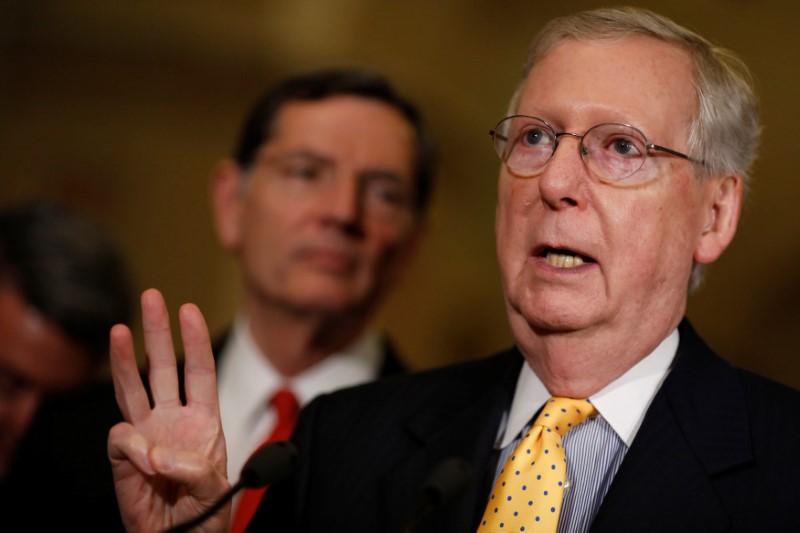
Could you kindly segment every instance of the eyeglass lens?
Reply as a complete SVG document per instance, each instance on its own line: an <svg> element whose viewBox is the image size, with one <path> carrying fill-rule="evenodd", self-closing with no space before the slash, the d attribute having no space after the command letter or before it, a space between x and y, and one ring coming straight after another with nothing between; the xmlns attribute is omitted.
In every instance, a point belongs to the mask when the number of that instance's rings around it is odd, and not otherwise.
<svg viewBox="0 0 800 533"><path fill-rule="evenodd" d="M647 156L647 143L642 133L633 127L621 124L601 124L593 127L582 135L570 133L556 133L546 122L532 117L520 116L512 116L505 119L498 124L493 135L496 150L499 156L514 173L528 177L536 175L542 171L554 153L557 145L564 137L577 137L581 154L590 170L603 180L618 181L629 177L641 168Z"/></svg>
<svg viewBox="0 0 800 533"><path fill-rule="evenodd" d="M335 164L325 158L313 156L305 153L268 158L261 161L270 168L270 182L277 195L289 201L307 201L325 194L337 182L339 174ZM357 177L359 181L359 200L366 212L383 219L395 219L410 213L413 200L413 185L394 173L377 170L367 170L360 173Z"/></svg>

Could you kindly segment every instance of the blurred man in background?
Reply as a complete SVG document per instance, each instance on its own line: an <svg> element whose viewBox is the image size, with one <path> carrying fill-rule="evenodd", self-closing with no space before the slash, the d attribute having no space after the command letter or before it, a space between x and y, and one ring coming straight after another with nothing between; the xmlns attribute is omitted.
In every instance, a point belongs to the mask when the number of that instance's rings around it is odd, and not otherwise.
<svg viewBox="0 0 800 533"><path fill-rule="evenodd" d="M215 341L223 425L228 441L227 475L235 480L250 454L269 439L288 438L300 408L321 393L406 371L387 337L369 326L385 294L394 287L414 256L424 230L433 177L434 151L417 109L376 72L353 68L313 70L281 80L258 100L244 122L232 158L221 161L212 174L210 193L216 230L221 244L237 257L244 298L231 328ZM65 464L81 465L81 472L64 473L59 485L65 494L53 503L58 512L34 515L31 523L45 529L65 520L104 531L121 530L107 458L100 452L94 426L107 430L121 419L109 385L61 402L49 425L69 434L72 459ZM253 491L238 499L234 531L241 531L259 502L261 492ZM70 433L68 421L92 408L92 427Z"/></svg>
<svg viewBox="0 0 800 533"><path fill-rule="evenodd" d="M298 409L318 395L401 371L403 366L386 338L368 327L383 297L396 283L414 255L422 235L433 176L433 150L416 109L381 76L373 72L353 68L317 70L287 78L265 93L244 122L233 158L220 162L212 176L211 197L219 240L238 260L245 296L231 332L215 346L223 428L228 441L228 477L236 479L245 460L264 440L290 436ZM259 498L253 493L245 493L237 507L234 531L242 531Z"/></svg>

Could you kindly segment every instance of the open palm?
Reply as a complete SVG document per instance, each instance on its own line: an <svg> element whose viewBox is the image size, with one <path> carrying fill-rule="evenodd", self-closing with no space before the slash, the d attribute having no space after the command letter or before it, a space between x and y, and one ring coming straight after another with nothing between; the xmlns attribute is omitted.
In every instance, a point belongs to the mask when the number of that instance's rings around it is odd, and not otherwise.
<svg viewBox="0 0 800 533"><path fill-rule="evenodd" d="M225 478L226 454L217 401L215 368L207 329L200 310L189 303L180 309L180 324L185 356L185 382L186 406L180 399L177 367L167 313L163 298L158 291L151 289L142 294L143 321L151 402L138 371L130 330L126 326L116 325L111 333L111 362L117 400L126 421L114 426L109 435L108 451L112 466L118 502L126 529L133 532L158 532L195 517L211 505L230 486ZM202 531L225 531L228 521L229 509L225 508L203 524Z"/></svg>

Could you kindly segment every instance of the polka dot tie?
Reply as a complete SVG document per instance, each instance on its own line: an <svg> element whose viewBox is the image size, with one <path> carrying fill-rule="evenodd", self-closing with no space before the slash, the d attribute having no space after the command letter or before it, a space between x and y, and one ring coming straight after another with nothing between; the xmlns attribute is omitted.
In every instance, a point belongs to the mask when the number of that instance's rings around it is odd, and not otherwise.
<svg viewBox="0 0 800 533"><path fill-rule="evenodd" d="M598 413L587 399L551 398L545 405L533 425L523 437L499 474L477 531L481 533L525 533L556 532L560 514L566 480L566 460L561 437L571 429Z"/></svg>

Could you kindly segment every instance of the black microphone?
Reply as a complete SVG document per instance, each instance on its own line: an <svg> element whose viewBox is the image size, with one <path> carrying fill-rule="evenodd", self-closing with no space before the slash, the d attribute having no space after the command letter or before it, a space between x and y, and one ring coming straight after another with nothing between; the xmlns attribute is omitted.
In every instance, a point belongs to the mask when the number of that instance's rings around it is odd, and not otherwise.
<svg viewBox="0 0 800 533"><path fill-rule="evenodd" d="M239 481L227 491L210 507L204 512L193 519L168 529L164 533L184 533L197 526L214 514L221 508L240 490L244 488L259 488L288 477L296 468L298 461L298 451L294 444L288 441L276 441L265 445L253 453L241 470Z"/></svg>
<svg viewBox="0 0 800 533"><path fill-rule="evenodd" d="M448 458L436 465L418 491L413 505L403 528L403 533L411 533L416 527L422 518L430 512L451 501L465 491L473 476L473 469L469 462L460 458Z"/></svg>

